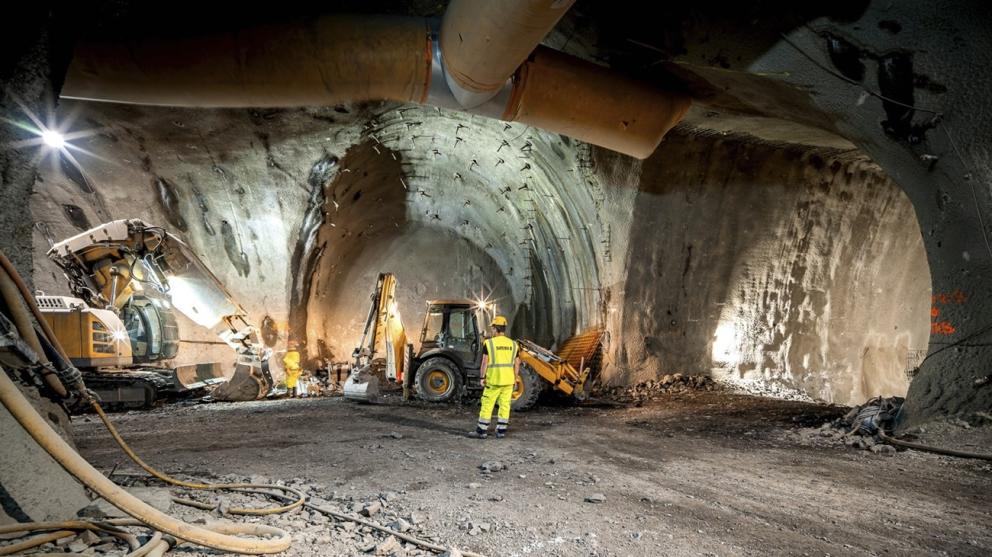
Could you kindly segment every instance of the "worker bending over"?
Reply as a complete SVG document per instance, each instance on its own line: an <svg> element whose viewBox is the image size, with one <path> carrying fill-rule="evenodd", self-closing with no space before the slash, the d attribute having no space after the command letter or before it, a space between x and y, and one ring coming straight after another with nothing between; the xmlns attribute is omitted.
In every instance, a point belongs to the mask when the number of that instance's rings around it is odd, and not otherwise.
<svg viewBox="0 0 992 557"><path fill-rule="evenodd" d="M487 437L493 411L495 405L499 406L496 433L496 438L503 438L507 431L509 419L512 394L519 371L520 361L518 357L519 348L517 342L506 336L507 320L502 316L495 316L492 323L495 335L485 342L480 371L480 383L484 388L481 400L481 408L475 436L482 439Z"/></svg>

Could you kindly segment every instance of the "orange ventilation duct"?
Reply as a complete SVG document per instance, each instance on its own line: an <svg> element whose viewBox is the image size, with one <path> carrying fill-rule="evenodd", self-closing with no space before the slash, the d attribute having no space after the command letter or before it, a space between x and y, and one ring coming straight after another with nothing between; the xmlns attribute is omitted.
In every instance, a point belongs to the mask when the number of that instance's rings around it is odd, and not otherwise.
<svg viewBox="0 0 992 557"><path fill-rule="evenodd" d="M446 9L441 26L440 45L447 83L458 102L465 108L475 107L495 96L524 61L570 8L575 0L451 0Z"/></svg>
<svg viewBox="0 0 992 557"><path fill-rule="evenodd" d="M200 37L138 40L124 43L84 43L77 46L65 80L61 97L134 104L193 107L258 107L331 105L371 99L423 103L426 99L431 63L427 23L420 18L353 16L327 16L308 22L262 26Z"/></svg>
<svg viewBox="0 0 992 557"><path fill-rule="evenodd" d="M652 154L666 133L682 119L691 103L687 96L659 89L584 60L544 47L538 47L528 61L522 65L515 76L512 95L502 118L549 130L642 159Z"/></svg>
<svg viewBox="0 0 992 557"><path fill-rule="evenodd" d="M611 70L537 45L575 0L513 0L487 1L453 0L442 24L440 42L423 19L402 17L328 16L305 22L268 25L199 37L167 39L153 38L118 43L85 43L78 45L62 90L62 98L150 105L196 107L322 106L371 100L387 100L435 105L520 122L640 158L649 157L665 134L682 118L691 103L688 97L641 83Z"/></svg>

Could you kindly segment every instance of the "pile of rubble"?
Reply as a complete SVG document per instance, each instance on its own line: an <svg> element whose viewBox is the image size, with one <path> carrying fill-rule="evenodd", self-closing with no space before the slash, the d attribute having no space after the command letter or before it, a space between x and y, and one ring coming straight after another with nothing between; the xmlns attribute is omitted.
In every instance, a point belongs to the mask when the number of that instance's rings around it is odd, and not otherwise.
<svg viewBox="0 0 992 557"><path fill-rule="evenodd" d="M132 477L127 489L162 511L189 522L200 524L209 519L261 522L287 530L293 536L293 543L284 555L295 557L317 557L323 555L363 555L405 557L421 557L436 556L436 552L419 547L398 537L353 521L335 519L315 510L304 508L281 514L247 518L228 515L227 509L235 507L263 508L273 505L273 501L249 493L183 490L146 483L142 477ZM447 546L447 542L430 532L431 515L424 508L410 509L403 502L404 492L386 492L369 497L346 494L300 479L278 483L295 488L306 494L313 504L388 528L394 532L410 535L440 546ZM32 555L63 551L110 557L127 552L119 540L85 531L79 535L67 537L44 544L27 552ZM123 517L123 513L104 501L99 500L79 514L84 518L95 520ZM216 505L212 513L173 503L172 495ZM270 483L269 478L226 475L216 479L226 483ZM217 553L205 548L190 545L182 547L182 554L188 557L208 557ZM134 528L132 533L143 543L151 532L147 529ZM450 547L441 555L460 556L462 552ZM5 548L0 541L0 555Z"/></svg>
<svg viewBox="0 0 992 557"><path fill-rule="evenodd" d="M693 391L712 391L718 389L719 385L710 377L705 375L685 375L681 373L667 374L656 380L651 380L631 386L613 387L606 387L594 394L599 397L608 398L621 402L634 403L641 403L660 399L663 395Z"/></svg>
<svg viewBox="0 0 992 557"><path fill-rule="evenodd" d="M844 416L823 424L818 428L805 428L796 433L799 443L806 446L821 445L842 445L862 450L868 450L877 454L893 455L897 452L895 447L884 442L879 434L880 430L887 433L892 430L904 399L900 397L883 398L877 397L859 406L854 407Z"/></svg>

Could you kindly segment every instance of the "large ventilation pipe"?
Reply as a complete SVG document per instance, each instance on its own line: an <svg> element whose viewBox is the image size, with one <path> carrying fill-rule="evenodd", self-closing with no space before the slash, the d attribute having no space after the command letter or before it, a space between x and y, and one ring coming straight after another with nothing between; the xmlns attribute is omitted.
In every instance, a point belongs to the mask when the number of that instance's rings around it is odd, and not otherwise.
<svg viewBox="0 0 992 557"><path fill-rule="evenodd" d="M264 26L198 37L141 39L116 42L93 42L78 44L62 90L62 98L150 105L193 107L260 107L323 106L371 100L388 100L436 105L524 123L640 158L650 156L666 132L681 119L691 101L680 93L661 90L591 63L546 48L532 49L559 18L545 14L539 27L529 25L518 34L489 26L478 35L501 47L509 41L519 48L493 56L494 66L490 69L475 47L449 50L457 64L446 63L437 34L431 32L427 21L417 18L352 16L329 16L303 22ZM462 96L479 103L488 95L496 95L481 104L466 108L446 83L465 79L490 90ZM458 11L472 6L486 13L505 3L452 1ZM442 25L458 29L472 17L459 11ZM549 10L559 3L514 1L506 4L543 5ZM509 67L513 76L509 85L505 76ZM523 65L518 59L525 50Z"/></svg>
<svg viewBox="0 0 992 557"><path fill-rule="evenodd" d="M217 108L300 106L325 106L364 100L389 100L424 103L430 78L431 56L427 24L423 19L398 17L334 16L303 22L261 26L198 37L168 38L144 38L123 42L90 42L77 45L63 86L62 97L67 98L148 105Z"/></svg>
<svg viewBox="0 0 992 557"><path fill-rule="evenodd" d="M465 108L476 107L495 96L576 0L451 0L443 17L440 34L440 48L447 84L460 105Z"/></svg>

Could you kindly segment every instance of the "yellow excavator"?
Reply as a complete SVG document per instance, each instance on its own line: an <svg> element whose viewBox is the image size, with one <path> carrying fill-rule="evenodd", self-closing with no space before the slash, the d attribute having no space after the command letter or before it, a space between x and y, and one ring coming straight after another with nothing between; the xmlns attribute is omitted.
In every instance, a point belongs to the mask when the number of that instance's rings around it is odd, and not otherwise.
<svg viewBox="0 0 992 557"><path fill-rule="evenodd" d="M375 365L380 340L385 358L384 378L402 385L405 400L415 392L419 399L432 402L446 402L460 396L464 389L481 389L479 382L483 343L489 334L488 327L492 306L488 302L465 299L445 299L428 301L426 317L420 335L420 346L416 353L408 342L396 300L396 277L390 273L381 273L371 296L371 305L361 342L353 353L354 364L344 387L345 398L374 403L380 393ZM521 364L512 397L512 408L517 411L532 407L544 391L550 389L579 401L587 399L590 374L597 362L603 330L595 328L567 340L556 354L528 340L519 339Z"/></svg>
<svg viewBox="0 0 992 557"><path fill-rule="evenodd" d="M73 296L36 295L37 304L74 365L82 371L85 383L111 408L147 408L157 400L210 385L217 385L211 396L221 400L248 400L264 397L274 384L268 368L270 351L259 342L256 329L247 320L247 315L213 274L185 243L161 228L135 218L109 222L53 245L48 255L63 270ZM234 376L228 382L219 364L205 363L179 367L164 365L177 355L180 338L174 310L182 313L195 323L213 331L238 354Z"/></svg>

